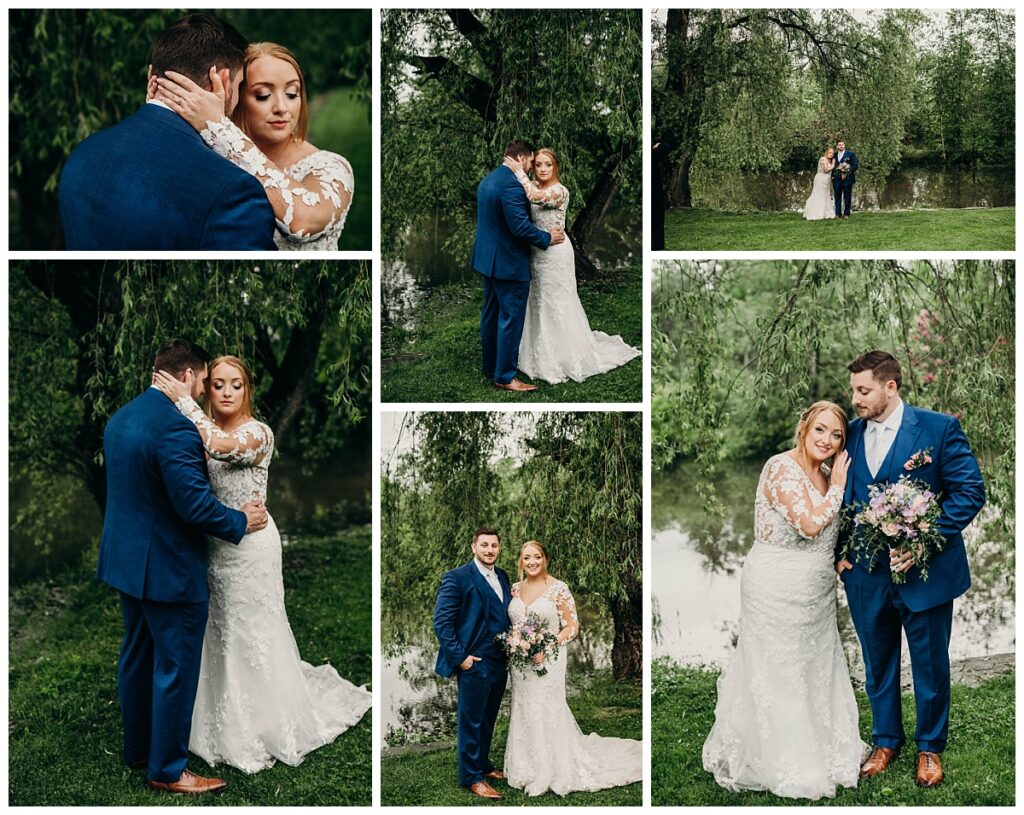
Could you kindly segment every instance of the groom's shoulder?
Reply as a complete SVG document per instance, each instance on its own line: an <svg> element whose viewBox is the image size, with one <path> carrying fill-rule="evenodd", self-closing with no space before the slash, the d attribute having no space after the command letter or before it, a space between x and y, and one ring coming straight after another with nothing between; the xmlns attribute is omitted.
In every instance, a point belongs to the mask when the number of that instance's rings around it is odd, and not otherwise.
<svg viewBox="0 0 1024 815"><path fill-rule="evenodd" d="M919 407L905 403L905 409L911 411L918 421L926 424L943 425L950 425L958 422L957 416L947 413Z"/></svg>

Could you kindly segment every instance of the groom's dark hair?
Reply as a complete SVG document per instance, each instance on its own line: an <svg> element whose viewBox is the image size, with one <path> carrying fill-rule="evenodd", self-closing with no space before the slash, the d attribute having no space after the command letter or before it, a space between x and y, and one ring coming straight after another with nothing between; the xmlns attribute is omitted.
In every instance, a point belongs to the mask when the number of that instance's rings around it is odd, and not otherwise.
<svg viewBox="0 0 1024 815"><path fill-rule="evenodd" d="M884 384L891 380L895 381L898 389L902 386L902 375L900 363L894 356L885 351L873 350L859 356L847 365L847 370L851 373L859 373L865 371L871 371L875 380Z"/></svg>
<svg viewBox="0 0 1024 815"><path fill-rule="evenodd" d="M481 527L476 529L473 535L472 542L474 545L480 536L493 536L497 538L500 545L500 535L493 529L486 527Z"/></svg>
<svg viewBox="0 0 1024 815"><path fill-rule="evenodd" d="M194 13L181 18L163 31L157 38L153 46L150 62L154 75L161 76L169 69L185 75L204 88L210 89L209 71L211 67L228 68L232 75L244 68L244 56L248 42L232 25L210 14Z"/></svg>
<svg viewBox="0 0 1024 815"><path fill-rule="evenodd" d="M157 352L153 366L154 371L164 370L176 377L180 377L184 372L190 368L198 372L201 367L209 364L211 358L208 352L200 346L185 339L175 339L165 345Z"/></svg>
<svg viewBox="0 0 1024 815"><path fill-rule="evenodd" d="M521 140L515 140L508 143L505 148L504 156L515 159L521 155L535 152L533 145L528 142Z"/></svg>

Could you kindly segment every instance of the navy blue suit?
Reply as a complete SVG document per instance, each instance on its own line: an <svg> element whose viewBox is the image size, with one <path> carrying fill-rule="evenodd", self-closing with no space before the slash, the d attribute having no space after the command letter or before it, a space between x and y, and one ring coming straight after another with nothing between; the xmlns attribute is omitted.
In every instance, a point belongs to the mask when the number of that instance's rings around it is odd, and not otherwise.
<svg viewBox="0 0 1024 815"><path fill-rule="evenodd" d="M915 567L908 572L905 585L892 584L887 555L877 561L869 572L867 562L858 562L841 574L865 662L867 691L872 707L872 738L875 745L896 749L904 743L900 687L901 629L905 630L911 658L917 719L915 738L919 750L942 752L947 742L950 689L950 672L948 648L952 622L953 601L970 587L970 576L962 532L986 503L981 472L957 418L905 404L902 422L888 454L873 479L866 461L865 422L859 418L850 424L847 447L852 460L844 501L848 507L868 501L870 485L896 482L902 474L926 483L940 496L941 512L939 527L946 541L943 549L932 556L926 582ZM929 449L932 463L907 471L904 466L916 453ZM840 558L850 531L847 527L837 541L836 560Z"/></svg>
<svg viewBox="0 0 1024 815"><path fill-rule="evenodd" d="M209 250L274 250L275 218L260 181L208 148L198 133L178 115L159 105L145 104L131 117L84 140L73 150L62 171L59 188L59 203L67 250L145 250L178 251Z"/></svg>
<svg viewBox="0 0 1024 815"><path fill-rule="evenodd" d="M847 216L850 214L852 199L852 188L856 179L856 171L859 164L856 154L850 150L845 150L842 161L850 163L850 172L844 181L838 169L840 162L837 151L836 156L836 166L833 171L832 179L835 213L837 217Z"/></svg>
<svg viewBox="0 0 1024 815"><path fill-rule="evenodd" d="M207 534L236 543L244 537L247 523L244 513L221 505L211 492L201 439L193 423L180 414L168 398L152 387L112 415L104 431L104 455L107 480L107 501L96 577L120 591L125 630L118 666L119 695L124 725L124 759L128 764L147 760L149 780L177 781L185 767L209 598L206 574Z"/></svg>
<svg viewBox="0 0 1024 815"><path fill-rule="evenodd" d="M485 376L497 383L506 384L515 377L530 285L530 245L546 251L551 241L551 234L539 229L531 223L529 200L514 173L502 164L480 182L477 189L477 226L471 261L472 268L483 276L484 294L480 325L483 371Z"/></svg>
<svg viewBox="0 0 1024 815"><path fill-rule="evenodd" d="M479 570L474 560L443 575L432 622L440 645L435 671L446 679L457 673L458 690L457 729L459 783L465 786L484 780L485 775L495 769L489 755L495 722L507 682L507 667L504 653L494 640L495 636L509 629L508 607L511 597L511 587L507 574L501 569L495 569L503 594L501 601ZM470 654L481 658L464 672L458 667Z"/></svg>

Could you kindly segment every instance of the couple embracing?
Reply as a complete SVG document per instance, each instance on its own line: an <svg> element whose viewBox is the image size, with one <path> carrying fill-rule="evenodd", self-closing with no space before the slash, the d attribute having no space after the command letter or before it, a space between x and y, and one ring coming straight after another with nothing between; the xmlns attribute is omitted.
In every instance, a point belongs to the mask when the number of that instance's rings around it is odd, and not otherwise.
<svg viewBox="0 0 1024 815"><path fill-rule="evenodd" d="M224 780L199 776L186 768L190 749L212 766L225 763L251 774L280 761L293 766L355 724L371 706L371 693L343 679L331 665L312 666L300 659L284 606L281 537L265 506L274 442L272 430L254 417L252 379L248 366L236 356L211 358L202 348L186 340L174 340L156 353L151 387L112 415L104 431L107 501L96 576L119 592L125 630L118 663L118 690L124 730L123 760L132 768L145 770L150 788L178 793L211 793L226 788ZM205 395L206 411L197 403Z"/></svg>
<svg viewBox="0 0 1024 815"><path fill-rule="evenodd" d="M839 140L834 148L829 146L819 159L810 197L806 200L803 215L805 220L841 219L849 219L851 210L852 190L856 180L856 172L859 166L858 158L852 150L847 150L844 140Z"/></svg>
<svg viewBox="0 0 1024 815"><path fill-rule="evenodd" d="M491 528L480 528L473 534L471 561L443 575L432 622L440 645L435 671L446 679L454 675L458 684L457 724L458 780L474 794L489 800L503 797L489 782L499 779L533 797L549 791L561 796L577 791L593 792L642 780L642 742L582 733L566 701L566 646L580 631L574 598L568 586L548 573L548 551L539 541L529 541L521 547L518 564L519 582L511 584L505 571L495 566L500 552L500 536ZM518 631L535 632L551 646L511 667L500 642ZM498 710L511 675L511 707L503 771L496 768L489 756Z"/></svg>
<svg viewBox="0 0 1024 815"><path fill-rule="evenodd" d="M728 791L765 790L790 798L834 797L838 787L856 787L859 779L886 773L905 745L901 700L901 636L906 635L913 676L916 713L916 784L937 787L944 779L941 755L947 743L950 700L949 646L954 600L971 586L963 532L985 504L984 481L965 435L956 417L915 407L901 400L901 364L889 353L872 350L849 363L853 407L859 418L848 424L844 409L828 401L817 402L804 412L797 426L794 448L770 458L762 470L755 499L755 542L742 566L739 644L730 665L719 679L715 723L703 747L703 766ZM835 573L839 573L863 655L872 722L870 750L860 739L858 709L837 627ZM936 514L920 514L930 504Z"/></svg>
<svg viewBox="0 0 1024 815"><path fill-rule="evenodd" d="M481 180L477 190L477 227L470 265L483 278L483 302L480 325L483 373L499 389L521 392L537 391L537 386L519 381L517 372L554 384L571 380L579 382L618 367L641 354L618 337L592 330L577 293L574 250L564 228L570 192L560 181L560 163L553 149L536 150L524 141L512 141L506 147L502 164Z"/></svg>

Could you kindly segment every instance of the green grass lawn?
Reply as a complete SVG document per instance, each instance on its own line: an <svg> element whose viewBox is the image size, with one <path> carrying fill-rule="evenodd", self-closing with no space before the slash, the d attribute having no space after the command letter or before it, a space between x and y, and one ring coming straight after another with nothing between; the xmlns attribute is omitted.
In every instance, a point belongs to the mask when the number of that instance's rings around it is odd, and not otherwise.
<svg viewBox="0 0 1024 815"><path fill-rule="evenodd" d="M194 755L188 765L194 772L226 778L230 787L217 796L176 796L147 789L144 770L131 770L121 762L121 721L117 698L117 659L123 628L117 592L93 579L94 554L83 558L82 566L56 580L28 584L11 589L9 673L9 801L12 806L95 805L365 805L371 804L371 718L369 714L333 742L311 753L299 767L278 765L251 776L229 767L210 768ZM359 684L371 681L371 532L360 527L332 537L295 539L284 551L284 572L288 615L302 658L315 665L328 660L345 677Z"/></svg>
<svg viewBox="0 0 1024 815"><path fill-rule="evenodd" d="M320 149L337 153L348 159L352 167L355 181L355 193L339 243L339 250L368 251L372 248L371 236L373 203L372 194L372 148L371 125L366 104L356 100L351 89L341 88L312 100L308 139Z"/></svg>
<svg viewBox="0 0 1024 815"><path fill-rule="evenodd" d="M532 805L537 806L642 806L642 786L640 782L594 793L572 793L562 798L551 793L530 797L500 781L494 783L495 788L505 796L503 800L491 802L473 795L458 784L456 747L452 745L443 749L415 750L381 759L381 804L387 806ZM642 690L640 681L620 682L613 679L610 670L596 672L588 686L569 698L569 704L583 733L596 732L600 735L636 739L642 736ZM502 767L508 727L508 717L500 715L497 723L490 757L496 767Z"/></svg>
<svg viewBox="0 0 1024 815"><path fill-rule="evenodd" d="M532 393L511 393L497 389L482 376L479 325L482 289L478 279L469 284L452 284L429 290L410 316L412 331L400 325L389 326L382 335L382 354L381 397L383 402L499 402L517 404L536 402L640 402L642 398L642 356L621 367L578 383L571 381L555 385L539 382L539 390ZM636 267L610 273L598 280L580 283L580 298L593 329L620 335L631 345L640 348L642 341L642 270Z"/></svg>
<svg viewBox="0 0 1024 815"><path fill-rule="evenodd" d="M749 213L731 213L698 209L669 211L666 220L666 250L671 251L691 250L708 251L764 250L813 251L1012 251L1015 247L1015 207L1004 208L853 212L849 220L804 221L799 213L779 212Z"/></svg>
<svg viewBox="0 0 1024 815"><path fill-rule="evenodd" d="M976 688L953 685L950 721L950 740L942 757L947 779L938 789L919 789L914 782L916 751L911 744L884 774L861 782L857 789L840 789L835 799L820 799L816 804L846 806L1013 806L1015 798L1015 675L994 678ZM724 806L803 805L808 801L781 798L766 792L731 793L719 787L702 766L702 745L714 722L717 672L699 668L685 668L657 660L652 670L652 801L653 805ZM861 712L861 737L870 742L870 710L865 693L856 692ZM903 707L907 734L914 732L913 695L905 694Z"/></svg>

